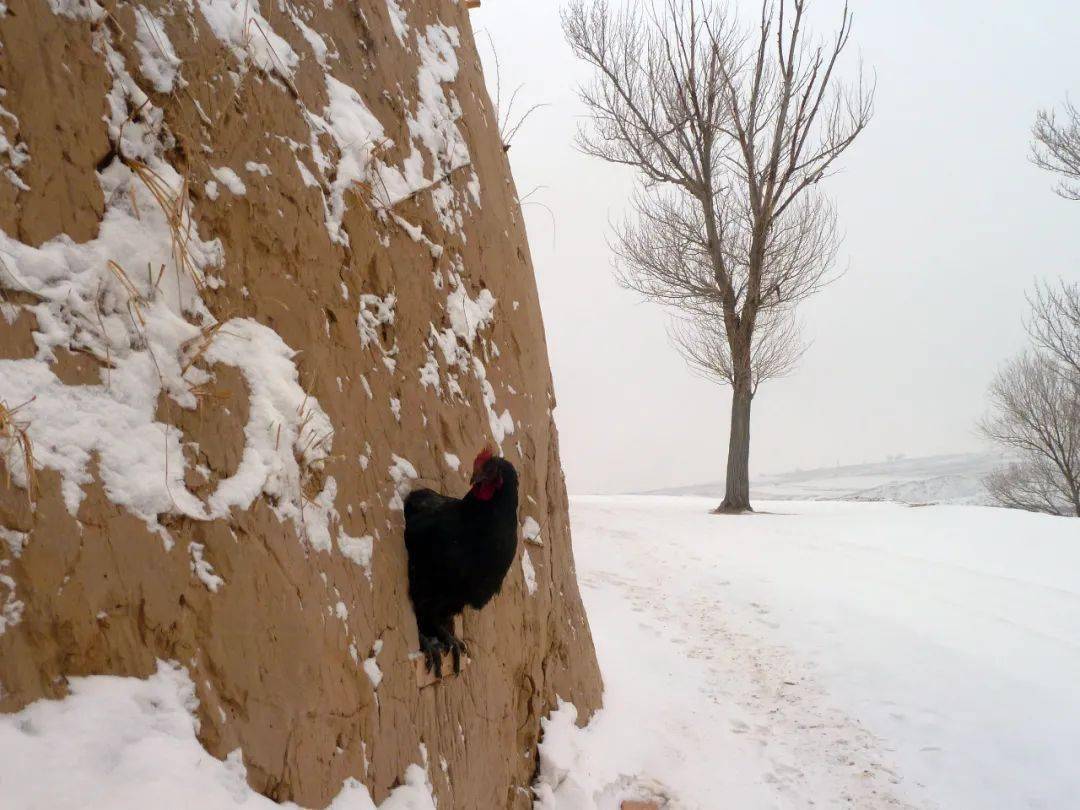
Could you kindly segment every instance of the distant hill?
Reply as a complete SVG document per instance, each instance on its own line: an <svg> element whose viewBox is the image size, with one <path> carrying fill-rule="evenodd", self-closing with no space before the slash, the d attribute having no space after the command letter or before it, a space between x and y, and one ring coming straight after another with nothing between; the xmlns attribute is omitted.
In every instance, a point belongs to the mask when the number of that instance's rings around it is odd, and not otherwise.
<svg viewBox="0 0 1080 810"><path fill-rule="evenodd" d="M1007 463L1007 456L993 453L947 455L917 458L900 458L883 462L797 471L760 477L751 483L751 497L758 500L827 500L888 501L913 504L988 504L990 500L982 481L989 472ZM723 481L657 490L644 494L722 497L724 493Z"/></svg>

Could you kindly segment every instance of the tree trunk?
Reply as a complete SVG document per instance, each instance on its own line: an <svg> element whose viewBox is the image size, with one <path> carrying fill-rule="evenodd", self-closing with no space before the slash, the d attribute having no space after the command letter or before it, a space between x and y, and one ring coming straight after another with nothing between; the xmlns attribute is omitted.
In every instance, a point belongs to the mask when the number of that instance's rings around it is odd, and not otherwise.
<svg viewBox="0 0 1080 810"><path fill-rule="evenodd" d="M744 380L740 375L733 388L725 499L715 512L722 514L735 514L752 511L749 496L749 458L751 409L753 394L749 374Z"/></svg>

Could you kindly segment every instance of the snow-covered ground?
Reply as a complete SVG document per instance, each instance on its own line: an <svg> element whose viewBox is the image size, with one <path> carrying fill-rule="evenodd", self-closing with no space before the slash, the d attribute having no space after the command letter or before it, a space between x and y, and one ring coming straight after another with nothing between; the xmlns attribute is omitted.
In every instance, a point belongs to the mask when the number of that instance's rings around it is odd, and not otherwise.
<svg viewBox="0 0 1080 810"><path fill-rule="evenodd" d="M987 505L991 499L982 481L991 472L1008 464L1008 457L998 453L973 453L914 458L897 458L882 462L795 471L757 477L751 483L751 498L758 500L830 500L883 501L913 504L958 504ZM723 481L663 489L643 494L706 496L722 498L724 491Z"/></svg>
<svg viewBox="0 0 1080 810"><path fill-rule="evenodd" d="M878 503L775 502L770 511L743 517L712 516L713 498L621 496L576 498L572 506L577 569L605 680L605 707L585 730L575 728L573 707L566 704L546 721L536 805L538 810L618 810L622 798L654 796L667 799L666 810L699 810L832 807L973 810L1076 807L1080 784L1080 521L978 507L909 507ZM205 752L196 740L192 684L183 669L164 662L150 680L104 677L72 679L72 695L63 701L41 701L14 715L0 716L0 807L33 810L273 807L247 786L239 751L222 763ZM421 750L403 783L380 807L434 810ZM346 780L332 810L375 810L361 783Z"/></svg>
<svg viewBox="0 0 1080 810"><path fill-rule="evenodd" d="M213 757L198 743L195 690L187 672L175 663L159 662L158 671L148 679L102 676L69 679L71 694L62 700L39 700L17 714L0 715L0 807L4 810L279 810L302 810L291 802L279 804L250 789L240 749L233 751L224 762ZM425 752L419 751L419 763L408 767L401 784L378 806L378 810L436 810L427 773ZM327 810L377 810L364 784L348 778Z"/></svg>
<svg viewBox="0 0 1080 810"><path fill-rule="evenodd" d="M574 499L572 513L577 568L606 684L605 708L584 732L573 728L569 705L547 722L539 790L543 810L610 810L623 798L652 790L681 808L921 807L946 810L1077 807L1080 781L1080 521L979 507L911 507L872 503L771 503L769 513L740 517L712 516L713 498L621 496Z"/></svg>

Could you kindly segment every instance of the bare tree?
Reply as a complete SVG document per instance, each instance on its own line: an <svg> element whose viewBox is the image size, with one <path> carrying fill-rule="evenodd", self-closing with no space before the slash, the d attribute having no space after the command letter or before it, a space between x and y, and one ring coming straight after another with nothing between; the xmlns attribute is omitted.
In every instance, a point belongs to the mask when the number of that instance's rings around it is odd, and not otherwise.
<svg viewBox="0 0 1080 810"><path fill-rule="evenodd" d="M1080 110L1067 98L1063 119L1059 120L1054 110L1039 110L1033 130L1032 161L1037 166L1062 176L1056 192L1065 199L1080 200Z"/></svg>
<svg viewBox="0 0 1080 810"><path fill-rule="evenodd" d="M795 306L828 283L838 243L835 212L817 189L872 117L873 89L860 75L853 85L838 79L838 64L851 39L852 16L846 7L831 41L809 45L804 28L808 0L762 0L761 18L751 31L740 28L721 0L660 0L613 10L606 0L574 0L563 10L563 30L576 56L594 68L594 81L579 91L590 118L577 137L582 152L638 171L644 183L628 219L615 235L620 282L649 298L683 312L687 322L675 330L676 342L693 365L733 388L725 499L717 511L749 511L749 454L751 402L760 381L790 369L802 351L793 330Z"/></svg>
<svg viewBox="0 0 1080 810"><path fill-rule="evenodd" d="M1069 284L1062 281L1058 287L1045 284L1037 285L1035 293L1028 299L1032 309L1032 317L1028 325L1028 331L1037 348L1062 366L1065 372L1080 384L1080 283Z"/></svg>
<svg viewBox="0 0 1080 810"><path fill-rule="evenodd" d="M993 441L1012 450L1021 459L1007 469L991 475L986 482L991 493L1002 505L1033 511L1080 517L1080 384L1069 368L1042 354L1026 353L1008 364L999 372L990 389L991 413L980 424L982 432Z"/></svg>
<svg viewBox="0 0 1080 810"><path fill-rule="evenodd" d="M727 385L734 385L735 371L721 313L695 313L674 321L669 335L692 369L708 379ZM798 324L792 311L770 309L759 315L759 324L754 334L751 352L751 393L756 394L759 385L766 380L784 377L792 371L805 352L806 347L802 341Z"/></svg>

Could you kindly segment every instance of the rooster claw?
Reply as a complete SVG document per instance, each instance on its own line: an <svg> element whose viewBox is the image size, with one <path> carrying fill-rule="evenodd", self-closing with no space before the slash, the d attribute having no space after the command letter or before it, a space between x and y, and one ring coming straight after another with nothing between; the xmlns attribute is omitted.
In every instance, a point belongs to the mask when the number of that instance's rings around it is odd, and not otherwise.
<svg viewBox="0 0 1080 810"><path fill-rule="evenodd" d="M463 656L467 654L465 644L458 639L454 638L450 646L450 652L452 656L454 671L454 675L460 675L461 671L461 660Z"/></svg>
<svg viewBox="0 0 1080 810"><path fill-rule="evenodd" d="M435 678L442 679L442 656L446 650L442 642L437 637L420 635L419 639L420 647L425 659L426 666L428 671L434 674Z"/></svg>
<svg viewBox="0 0 1080 810"><path fill-rule="evenodd" d="M461 671L461 661L463 657L467 657L468 653L467 647L465 643L446 629L442 629L439 635L439 639L444 649L450 652L452 657L455 675L460 675Z"/></svg>

